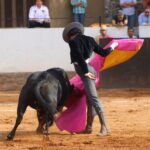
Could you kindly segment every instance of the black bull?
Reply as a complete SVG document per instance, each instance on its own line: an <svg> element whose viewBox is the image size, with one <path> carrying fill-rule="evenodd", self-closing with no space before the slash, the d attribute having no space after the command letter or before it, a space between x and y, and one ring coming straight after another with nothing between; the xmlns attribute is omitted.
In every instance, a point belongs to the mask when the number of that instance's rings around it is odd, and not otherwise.
<svg viewBox="0 0 150 150"><path fill-rule="evenodd" d="M15 125L11 132L8 134L7 138L10 140L14 138L16 130L21 121L26 110L27 106L31 106L33 108L37 110L37 116L39 124L37 130L39 132L43 132L48 133L48 127L52 125L54 120L54 114L61 109L64 105L64 104L73 88L73 87L70 83L67 75L63 69L57 68L53 68L43 72L37 72L30 75L22 89L19 98L18 106L17 111L17 116Z"/></svg>

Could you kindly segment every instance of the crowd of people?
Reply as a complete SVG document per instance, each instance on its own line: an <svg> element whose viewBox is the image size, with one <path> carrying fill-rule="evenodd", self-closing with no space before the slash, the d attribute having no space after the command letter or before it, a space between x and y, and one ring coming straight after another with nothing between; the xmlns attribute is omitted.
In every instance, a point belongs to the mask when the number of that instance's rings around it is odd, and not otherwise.
<svg viewBox="0 0 150 150"><path fill-rule="evenodd" d="M146 26L150 25L150 0L144 0L143 5L143 7L144 11L142 13L138 14L136 14L136 7L137 1L135 0L120 0L120 8L121 8L116 15L113 15L112 20L112 25L118 27L122 27L126 26L128 27L127 34L128 32L128 37L131 38L136 38L136 36L134 36L134 29L136 22L138 26Z"/></svg>
<svg viewBox="0 0 150 150"><path fill-rule="evenodd" d="M114 15L112 21L112 25L115 26L126 26L126 24L129 28L133 28L135 25L136 14L135 13L136 0L120 0L120 5L122 9L118 11L117 15ZM148 5L141 14L138 15L138 24L139 26L144 25L150 25L150 6Z"/></svg>
<svg viewBox="0 0 150 150"><path fill-rule="evenodd" d="M112 25L115 26L126 26L126 25L131 28L133 28L135 25L136 13L136 8L135 10L136 4L136 0L120 0L120 8L121 8L116 15L112 15ZM33 6L31 6L29 13L29 26L32 27L40 26L45 27L50 27L50 21L51 23L48 7L44 5L42 0L35 0L35 5ZM75 21L79 22L84 25L85 16L87 5L88 7L88 1L86 0L70 0L70 4L72 7L73 17L73 21ZM144 12L138 15L138 24L141 25L149 25L150 23L150 0L147 0L147 4L146 1L146 0L143 1L146 3L143 3Z"/></svg>
<svg viewBox="0 0 150 150"><path fill-rule="evenodd" d="M44 5L42 0L35 0L35 5L30 7L29 14L29 26L30 28L39 27L44 27L46 28L51 26L50 12L49 11L48 7ZM70 5L72 6L73 12L73 21L78 22L79 22L84 25L85 14L87 5L87 0L70 0Z"/></svg>
<svg viewBox="0 0 150 150"><path fill-rule="evenodd" d="M118 12L118 13L114 15L112 15L112 18L111 25L117 27L122 27L127 26L128 28L127 32L130 39L131 38L136 38L136 36L134 36L134 28L137 21L138 23L138 25L141 26L145 26L150 25L150 0L144 0L143 5L143 7L144 11L138 15L136 13L136 8L137 0L119 0L120 11L119 9ZM42 0L35 0L35 5L30 8L29 13L29 27L31 28L38 27L42 27L49 28L51 25L50 13L49 12L48 7L44 5ZM70 5L72 8L73 17L73 21L78 22L84 25L85 19L86 9L88 6L88 1L86 0L70 0ZM107 29L106 25L105 27L103 26L100 31L100 35L105 37L107 32L105 32Z"/></svg>

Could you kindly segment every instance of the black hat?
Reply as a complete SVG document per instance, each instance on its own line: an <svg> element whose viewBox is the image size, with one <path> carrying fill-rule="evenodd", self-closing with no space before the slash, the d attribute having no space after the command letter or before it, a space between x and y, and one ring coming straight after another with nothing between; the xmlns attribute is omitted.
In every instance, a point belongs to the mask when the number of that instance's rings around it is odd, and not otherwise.
<svg viewBox="0 0 150 150"><path fill-rule="evenodd" d="M69 24L64 28L63 33L63 38L65 42L68 42L69 40L69 36L68 35L70 31L76 28L76 29L80 30L82 34L84 33L84 29L83 25L78 22L73 22Z"/></svg>

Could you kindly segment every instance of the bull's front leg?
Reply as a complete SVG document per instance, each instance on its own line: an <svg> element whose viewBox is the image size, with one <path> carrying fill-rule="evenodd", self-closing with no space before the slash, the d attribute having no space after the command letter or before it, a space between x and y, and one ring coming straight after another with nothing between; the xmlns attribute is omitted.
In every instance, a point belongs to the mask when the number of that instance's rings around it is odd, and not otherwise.
<svg viewBox="0 0 150 150"><path fill-rule="evenodd" d="M28 91L26 86L23 86L22 90L21 91L19 96L19 100L17 110L17 117L16 122L13 129L12 130L7 136L8 141L9 140L13 140L13 139L15 135L16 130L20 123L21 123L23 116L23 115L25 112L28 105L27 101L28 97L27 99L28 93Z"/></svg>
<svg viewBox="0 0 150 150"><path fill-rule="evenodd" d="M21 122L23 118L23 115L27 107L27 105L18 105L17 116L16 122L13 129L12 130L7 136L8 141L9 140L13 140L14 137L16 132L17 128Z"/></svg>
<svg viewBox="0 0 150 150"><path fill-rule="evenodd" d="M15 135L16 130L19 125L20 124L23 117L23 114L19 114L17 117L15 125L11 132L7 135L7 139L9 140L13 140L13 139Z"/></svg>

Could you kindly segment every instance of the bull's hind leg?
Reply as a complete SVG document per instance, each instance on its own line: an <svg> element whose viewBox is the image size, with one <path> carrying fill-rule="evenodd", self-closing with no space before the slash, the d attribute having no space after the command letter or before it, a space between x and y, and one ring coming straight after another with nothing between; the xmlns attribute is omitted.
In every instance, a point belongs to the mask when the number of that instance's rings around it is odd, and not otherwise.
<svg viewBox="0 0 150 150"><path fill-rule="evenodd" d="M36 130L36 131L38 134L42 134L44 130L44 127L43 127L45 123L43 114L42 110L37 110L37 116L39 124Z"/></svg>
<svg viewBox="0 0 150 150"><path fill-rule="evenodd" d="M54 119L54 115L56 112L56 108L55 110L56 107L53 103L51 98L49 97L51 96L47 96L46 100L48 101L47 104L48 109L45 111L45 125L43 133L46 135L50 134L49 133L49 128L53 123Z"/></svg>
<svg viewBox="0 0 150 150"><path fill-rule="evenodd" d="M48 117L48 112L46 115L45 127L43 131L44 134L47 135L49 134L49 130L50 122L47 120L49 120Z"/></svg>
<svg viewBox="0 0 150 150"><path fill-rule="evenodd" d="M51 126L52 122L50 118L49 119L49 115L48 111L44 112L41 112L43 113L37 112L37 116L39 124L37 128L36 132L40 134L42 133L46 135L50 134L49 133L49 126Z"/></svg>
<svg viewBox="0 0 150 150"><path fill-rule="evenodd" d="M40 105L41 105L43 112L44 110L45 122L44 133L48 134L48 127L52 125L54 120L54 114L56 113L57 99L56 101L57 95L57 89L53 87L55 86L50 84L49 85L49 81L48 83L44 81L42 82L40 82L35 89L35 94L38 100Z"/></svg>
<svg viewBox="0 0 150 150"><path fill-rule="evenodd" d="M17 110L17 115L16 122L13 129L12 130L7 136L8 141L9 140L13 140L13 138L14 138L17 127L18 127L22 120L24 112L26 111L27 106L26 99L26 95L24 95L28 93L24 93L26 92L22 90L19 98L19 102Z"/></svg>

